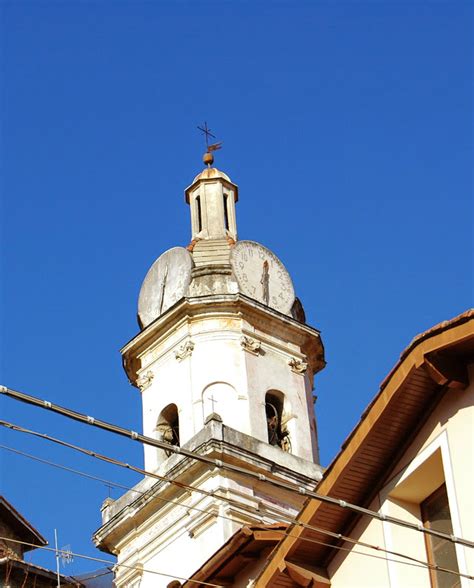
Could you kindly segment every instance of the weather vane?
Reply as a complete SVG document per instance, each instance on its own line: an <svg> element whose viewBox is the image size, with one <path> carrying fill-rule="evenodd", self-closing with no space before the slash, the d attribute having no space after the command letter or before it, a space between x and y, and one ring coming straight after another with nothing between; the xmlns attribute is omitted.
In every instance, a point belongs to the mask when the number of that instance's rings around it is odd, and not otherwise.
<svg viewBox="0 0 474 588"><path fill-rule="evenodd" d="M212 152L222 148L222 142L217 142L209 145L209 137L216 138L214 134L212 134L211 129L207 125L206 121L203 126L196 127L205 135L206 145L206 152L203 157L203 162L209 167L213 164L214 160L214 156L213 156Z"/></svg>

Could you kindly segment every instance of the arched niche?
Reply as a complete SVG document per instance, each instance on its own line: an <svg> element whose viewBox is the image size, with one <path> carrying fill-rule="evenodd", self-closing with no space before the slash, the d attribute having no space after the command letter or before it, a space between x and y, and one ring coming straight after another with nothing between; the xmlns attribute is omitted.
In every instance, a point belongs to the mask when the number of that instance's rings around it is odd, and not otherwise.
<svg viewBox="0 0 474 588"><path fill-rule="evenodd" d="M225 424L232 426L238 412L237 393L234 387L228 383L224 382L215 382L206 386L202 393L202 400L203 420L205 421L208 416L213 413L217 413L222 419Z"/></svg>
<svg viewBox="0 0 474 588"><path fill-rule="evenodd" d="M173 403L166 406L161 412L158 418L156 428L156 434L157 440L162 441L171 445L180 446L179 421L178 410L177 405ZM162 450L164 455L168 456L173 452L170 450Z"/></svg>
<svg viewBox="0 0 474 588"><path fill-rule="evenodd" d="M280 447L284 451L291 453L291 442L290 433L287 426L287 415L289 415L289 407L288 402L285 396L281 391L275 390L269 390L265 396L265 414L267 426L268 443L274 446Z"/></svg>

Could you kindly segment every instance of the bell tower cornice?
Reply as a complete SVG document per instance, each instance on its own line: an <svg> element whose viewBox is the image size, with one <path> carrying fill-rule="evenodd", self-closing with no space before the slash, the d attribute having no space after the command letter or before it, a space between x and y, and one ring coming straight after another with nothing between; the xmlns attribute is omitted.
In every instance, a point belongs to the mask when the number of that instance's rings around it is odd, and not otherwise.
<svg viewBox="0 0 474 588"><path fill-rule="evenodd" d="M173 339L172 335L185 325L198 324L198 330L209 331L203 327L203 321L211 324L223 320L230 330L231 322L239 323L238 331L242 330L241 336L249 337L263 345L263 353L267 344L289 355L289 369L295 364L307 363L307 371L312 383L313 376L325 367L324 348L318 330L271 309L241 294L233 294L184 299L170 311L152 323L124 346L121 350L125 370L132 385L140 388L138 380L141 372L149 368L150 352L154 353L160 348L164 353L166 348L178 347L183 343ZM193 336L193 328L187 335ZM240 342L243 349L247 348Z"/></svg>

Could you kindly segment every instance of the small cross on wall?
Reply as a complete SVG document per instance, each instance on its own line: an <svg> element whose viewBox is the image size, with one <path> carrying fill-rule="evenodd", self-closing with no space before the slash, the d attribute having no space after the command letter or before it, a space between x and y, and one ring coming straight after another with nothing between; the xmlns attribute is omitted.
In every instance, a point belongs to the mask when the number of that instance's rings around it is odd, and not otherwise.
<svg viewBox="0 0 474 588"><path fill-rule="evenodd" d="M215 403L219 403L218 402L212 395L208 397L208 399L211 403L211 412L214 413L215 411Z"/></svg>

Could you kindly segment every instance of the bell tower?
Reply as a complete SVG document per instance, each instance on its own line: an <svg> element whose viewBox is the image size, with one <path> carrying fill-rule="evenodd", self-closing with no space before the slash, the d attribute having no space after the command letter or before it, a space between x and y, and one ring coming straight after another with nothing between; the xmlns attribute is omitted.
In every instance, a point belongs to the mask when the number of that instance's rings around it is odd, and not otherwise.
<svg viewBox="0 0 474 588"><path fill-rule="evenodd" d="M312 489L321 477L312 391L314 375L325 366L324 351L319 332L306 324L301 304L296 298L290 275L275 254L255 241L238 241L235 208L239 190L226 174L211 166L214 160L209 149L204 159L207 166L184 192L191 216L191 243L186 247L175 247L160 255L148 272L141 287L138 304L139 332L122 350L123 364L130 382L140 390L143 412L143 434L259 473ZM170 451L144 446L145 470L187 485L187 488L146 477L135 489L103 507L103 524L93 537L100 548L117 556L119 565L115 581L118 588L127 587L167 586L173 576L189 577L244 524L268 524L294 517L302 505L303 497L268 484L196 461ZM161 578L148 572L151 567L168 575Z"/></svg>

